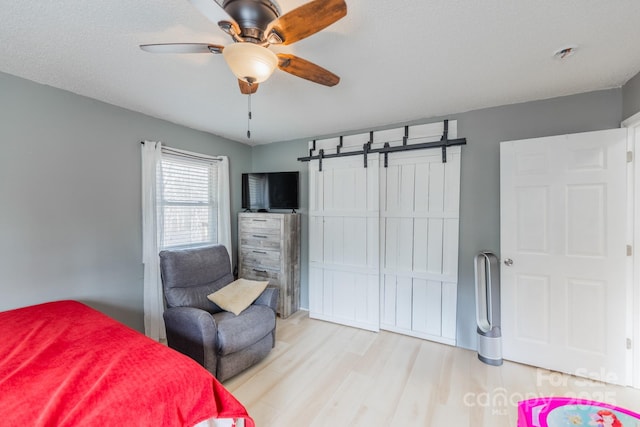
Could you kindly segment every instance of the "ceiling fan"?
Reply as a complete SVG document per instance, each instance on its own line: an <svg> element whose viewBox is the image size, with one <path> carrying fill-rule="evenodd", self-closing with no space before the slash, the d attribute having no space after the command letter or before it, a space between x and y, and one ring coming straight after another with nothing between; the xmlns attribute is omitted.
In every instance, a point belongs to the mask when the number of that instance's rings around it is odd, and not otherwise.
<svg viewBox="0 0 640 427"><path fill-rule="evenodd" d="M277 66L281 70L298 77L326 86L335 86L341 78L329 71L311 62L291 54L283 53L276 54L267 48L271 45L288 45L315 34L345 16L347 12L345 0L313 0L283 15L276 4L269 0L218 0L189 0L199 11L218 26L233 39L234 43L226 46L204 43L183 43L149 44L139 45L142 50L154 53L205 53L222 54L232 71L237 77L241 93L249 95L256 92L260 83L268 79Z"/></svg>

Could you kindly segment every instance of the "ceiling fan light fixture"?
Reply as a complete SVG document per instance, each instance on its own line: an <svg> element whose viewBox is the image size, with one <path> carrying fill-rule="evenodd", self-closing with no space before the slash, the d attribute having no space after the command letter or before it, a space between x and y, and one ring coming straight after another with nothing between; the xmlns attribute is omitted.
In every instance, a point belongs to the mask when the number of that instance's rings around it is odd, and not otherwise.
<svg viewBox="0 0 640 427"><path fill-rule="evenodd" d="M225 47L223 51L223 56L229 67L236 77L241 80L251 83L260 83L266 81L274 71L278 63L278 58L272 51L262 46L248 42L240 42Z"/></svg>

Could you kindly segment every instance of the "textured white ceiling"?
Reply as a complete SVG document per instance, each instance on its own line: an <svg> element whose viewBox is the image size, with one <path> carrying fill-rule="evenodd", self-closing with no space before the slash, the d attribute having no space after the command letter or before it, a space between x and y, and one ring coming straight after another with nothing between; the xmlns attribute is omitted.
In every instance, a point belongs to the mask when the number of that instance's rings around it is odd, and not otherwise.
<svg viewBox="0 0 640 427"><path fill-rule="evenodd" d="M237 82L220 55L156 55L140 51L138 44L177 42L208 42L227 45L232 41L186 0L0 0L0 71L19 76L245 143L256 144L314 137L376 127L487 107L621 86L640 70L640 0L347 0L348 15L325 30L290 46L271 47L276 52L291 52L324 67L341 76L340 84L332 88L317 85L277 70L253 97L252 140L246 140L247 98L239 93ZM568 45L579 45L577 53L564 62L553 58L554 51ZM305 0L278 0L282 13L304 4Z"/></svg>

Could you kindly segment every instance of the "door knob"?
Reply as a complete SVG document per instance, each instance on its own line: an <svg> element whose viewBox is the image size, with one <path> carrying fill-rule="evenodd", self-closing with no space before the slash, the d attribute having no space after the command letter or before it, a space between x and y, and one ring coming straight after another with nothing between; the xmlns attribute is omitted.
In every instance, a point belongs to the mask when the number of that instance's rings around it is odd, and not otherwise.
<svg viewBox="0 0 640 427"><path fill-rule="evenodd" d="M504 264L507 266L512 266L513 264L513 260L509 258L508 257L505 261L504 259Z"/></svg>

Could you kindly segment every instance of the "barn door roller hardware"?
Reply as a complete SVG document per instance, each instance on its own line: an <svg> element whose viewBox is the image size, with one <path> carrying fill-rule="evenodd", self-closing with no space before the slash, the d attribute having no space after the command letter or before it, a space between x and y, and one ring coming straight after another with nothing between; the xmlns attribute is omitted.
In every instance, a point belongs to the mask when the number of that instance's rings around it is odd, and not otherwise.
<svg viewBox="0 0 640 427"><path fill-rule="evenodd" d="M312 148L309 149L309 156L312 157L313 155L313 153L316 149L316 140L313 140L312 143Z"/></svg>
<svg viewBox="0 0 640 427"><path fill-rule="evenodd" d="M320 150L320 154L314 155L313 153L316 149L316 140L313 141L313 148L311 149L308 157L301 157L296 160L306 162L313 160L319 160L319 170L322 171L322 159L361 155L364 155L364 167L367 168L367 155L371 153L380 153L384 154L384 166L388 168L388 155L391 153L441 147L442 151L442 162L447 163L447 147L462 145L466 145L466 138L448 139L449 126L448 120L444 120L444 130L441 139L438 141L415 144L406 144L409 137L409 129L407 125L405 128L405 134L403 138L403 145L397 146L391 146L386 142L382 148L372 148L374 132L370 132L370 137L368 142L364 144L362 151L356 151L340 152L343 147L343 138L341 135L339 144L336 148L336 153L325 154L324 150Z"/></svg>

